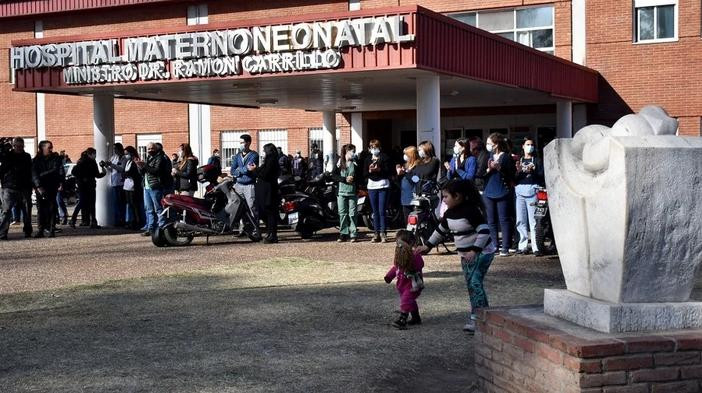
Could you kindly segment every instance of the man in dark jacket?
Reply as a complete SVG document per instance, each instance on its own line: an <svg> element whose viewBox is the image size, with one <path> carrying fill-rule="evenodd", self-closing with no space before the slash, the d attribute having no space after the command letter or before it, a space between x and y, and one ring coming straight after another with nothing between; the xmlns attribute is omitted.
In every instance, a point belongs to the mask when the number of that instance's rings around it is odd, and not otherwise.
<svg viewBox="0 0 702 393"><path fill-rule="evenodd" d="M32 232L31 217L31 212L32 204L31 200L32 180L32 163L31 156L24 151L24 139L17 137L12 140L12 149L8 151L4 151L0 152L0 181L2 185L2 211L0 214L0 239L6 240L12 215L12 209L17 206L21 210L24 220L24 231L25 237L30 237Z"/></svg>
<svg viewBox="0 0 702 393"><path fill-rule="evenodd" d="M65 172L62 160L58 154L53 152L53 145L50 141L44 140L39 143L39 149L37 154L32 163L32 176L33 184L36 190L36 198L38 206L38 215L39 229L35 236L37 238L44 237L44 231L48 232L49 237L55 237L55 222L57 214L57 208L56 197L59 187L62 186L65 179Z"/></svg>
<svg viewBox="0 0 702 393"><path fill-rule="evenodd" d="M146 236L150 236L152 232L156 230L156 225L162 227L166 224L165 218L159 214L163 211L161 200L172 184L171 169L170 160L154 142L147 145L147 156L146 161L137 161L140 173L144 178L144 199L147 221L146 231L141 235Z"/></svg>

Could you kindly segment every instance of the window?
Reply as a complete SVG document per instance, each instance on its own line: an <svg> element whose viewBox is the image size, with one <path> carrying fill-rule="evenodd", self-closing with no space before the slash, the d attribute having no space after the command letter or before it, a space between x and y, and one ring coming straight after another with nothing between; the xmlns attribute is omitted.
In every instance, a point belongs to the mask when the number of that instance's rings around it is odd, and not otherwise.
<svg viewBox="0 0 702 393"><path fill-rule="evenodd" d="M677 2L674 0L635 0L635 13L634 17L635 29L635 42L667 42L677 40Z"/></svg>
<svg viewBox="0 0 702 393"><path fill-rule="evenodd" d="M139 155L143 160L147 155L147 145L150 143L162 143L162 134L142 134L137 136L137 150Z"/></svg>
<svg viewBox="0 0 702 393"><path fill-rule="evenodd" d="M37 148L35 142L35 138L33 137L23 137L24 141L24 143L25 149L24 147L25 152L29 153L31 157L35 156L37 152Z"/></svg>
<svg viewBox="0 0 702 393"><path fill-rule="evenodd" d="M311 153L313 144L316 144L321 152L324 152L324 137L323 139L324 132L324 128L309 128L309 152ZM338 154L341 150L342 146L344 145L341 140L341 134L340 129L337 128L336 133L337 150L336 153Z"/></svg>
<svg viewBox="0 0 702 393"><path fill-rule="evenodd" d="M258 147L259 153L267 143L272 143L277 147L281 147L283 154L288 154L288 135L287 130L283 129L273 129L269 130L260 130L258 136L259 144L258 142Z"/></svg>
<svg viewBox="0 0 702 393"><path fill-rule="evenodd" d="M231 167L232 161L234 156L240 152L240 137L248 132L244 131L224 131L220 133L221 156L223 160L222 165L223 169L227 169Z"/></svg>
<svg viewBox="0 0 702 393"><path fill-rule="evenodd" d="M490 32L550 54L554 54L554 6L542 6L526 8L451 14L449 16L466 24L477 27Z"/></svg>
<svg viewBox="0 0 702 393"><path fill-rule="evenodd" d="M114 140L115 145L117 143L123 144L123 139L122 135L115 135Z"/></svg>

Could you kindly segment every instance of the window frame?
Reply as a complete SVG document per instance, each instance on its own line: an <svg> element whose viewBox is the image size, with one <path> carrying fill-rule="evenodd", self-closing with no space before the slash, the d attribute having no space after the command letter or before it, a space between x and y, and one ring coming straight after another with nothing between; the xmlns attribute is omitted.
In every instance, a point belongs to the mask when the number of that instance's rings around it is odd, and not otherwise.
<svg viewBox="0 0 702 393"><path fill-rule="evenodd" d="M222 167L223 171L228 172L231 166L232 157L239 153L240 149L240 139L241 135L248 134L250 135L250 132L246 130L222 130L219 132L220 146L220 155L222 158ZM235 143L235 148L225 147L224 134L230 134L234 135L233 142ZM224 154L229 149L234 149L234 154ZM226 142L231 144L232 141L228 140Z"/></svg>
<svg viewBox="0 0 702 393"><path fill-rule="evenodd" d="M679 0L634 0L633 3L632 28L634 44L644 44L667 43L679 41ZM657 7L674 6L674 36L670 38L656 38L658 30L658 16ZM648 8L653 6L653 39L649 39L641 40L639 37L639 14L638 10L641 8Z"/></svg>
<svg viewBox="0 0 702 393"><path fill-rule="evenodd" d="M451 17L455 15L475 14L475 27L493 34L497 34L512 33L514 38L511 41L519 43L517 39L518 33L523 32L551 29L553 32L553 43L552 47L536 48L529 45L524 45L533 49L550 54L555 55L556 44L555 6L552 4L541 4L532 6L490 9L479 10L475 11L465 11L448 13L447 16ZM543 8L545 7L550 7L552 23L550 26L543 26L523 28L517 28L517 14L519 10L538 8ZM513 20L513 29L491 31L480 28L480 14L487 12L495 12L498 11L511 11ZM672 2L677 0L668 0ZM463 24L460 20L455 19Z"/></svg>
<svg viewBox="0 0 702 393"><path fill-rule="evenodd" d="M142 134L136 134L136 148L139 155L141 159L145 160L147 156L146 150L146 146L150 143L159 143L163 144L163 133L144 133ZM145 147L144 148L143 154L141 147ZM144 142L143 144L139 142Z"/></svg>

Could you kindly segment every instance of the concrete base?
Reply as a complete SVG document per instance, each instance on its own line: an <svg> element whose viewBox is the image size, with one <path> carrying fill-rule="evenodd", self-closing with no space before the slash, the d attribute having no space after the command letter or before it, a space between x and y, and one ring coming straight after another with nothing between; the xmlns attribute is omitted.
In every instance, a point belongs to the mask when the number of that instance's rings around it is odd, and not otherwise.
<svg viewBox="0 0 702 393"><path fill-rule="evenodd" d="M702 328L702 302L648 303L626 303L614 304L582 296L567 290L544 289L544 313L548 315L563 319L588 328L607 333L639 332L697 328Z"/></svg>

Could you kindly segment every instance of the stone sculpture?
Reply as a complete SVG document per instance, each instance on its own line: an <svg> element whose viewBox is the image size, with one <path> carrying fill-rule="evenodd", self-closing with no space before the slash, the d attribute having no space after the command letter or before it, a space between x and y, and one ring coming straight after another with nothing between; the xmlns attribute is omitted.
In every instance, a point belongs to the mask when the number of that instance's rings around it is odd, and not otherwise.
<svg viewBox="0 0 702 393"><path fill-rule="evenodd" d="M688 302L702 257L702 138L676 136L677 122L660 107L649 106L642 109L639 114L622 117L612 128L596 125L583 128L571 139L557 139L545 148L545 170L553 228L568 291L545 290L545 312L602 331L636 331L696 327L702 327L702 303Z"/></svg>

